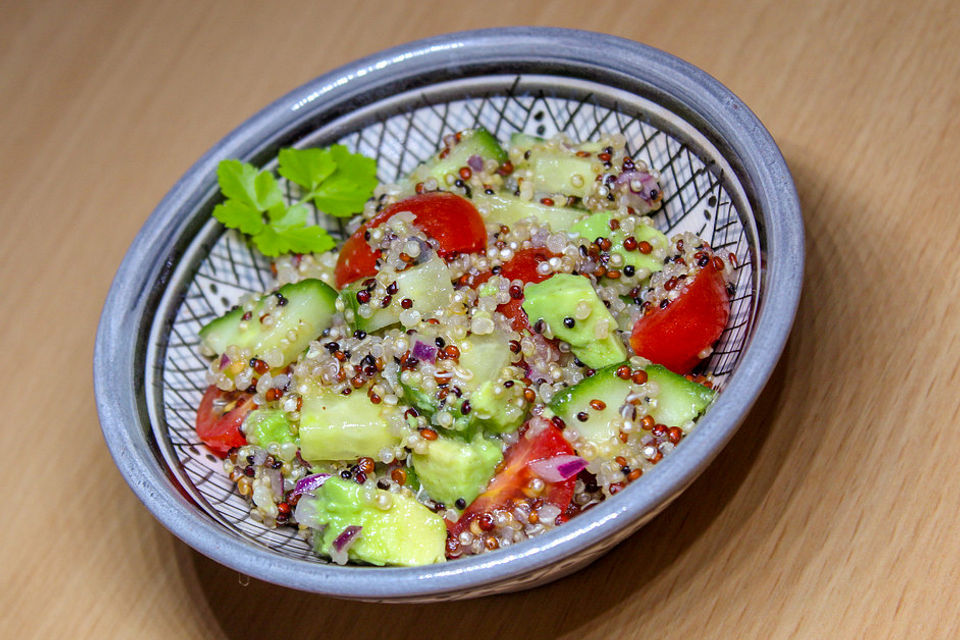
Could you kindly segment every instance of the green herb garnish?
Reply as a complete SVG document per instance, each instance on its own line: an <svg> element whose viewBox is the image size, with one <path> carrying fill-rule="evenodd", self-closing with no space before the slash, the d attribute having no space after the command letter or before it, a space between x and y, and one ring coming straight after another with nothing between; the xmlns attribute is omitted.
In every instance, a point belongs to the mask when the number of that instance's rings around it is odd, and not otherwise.
<svg viewBox="0 0 960 640"><path fill-rule="evenodd" d="M305 253L319 253L334 248L335 242L322 227L306 224L309 213L308 202L312 202L319 211L338 217L345 217L360 212L376 186L376 161L360 154L352 154L342 144L323 149L283 149L279 152L277 173L300 187L302 196L297 202L287 206L276 176L268 170L258 170L253 165L236 160L224 160L219 163L217 174L220 188L226 200L214 208L213 216L227 227L237 229L250 236L257 249L266 256L274 257L288 252Z"/></svg>

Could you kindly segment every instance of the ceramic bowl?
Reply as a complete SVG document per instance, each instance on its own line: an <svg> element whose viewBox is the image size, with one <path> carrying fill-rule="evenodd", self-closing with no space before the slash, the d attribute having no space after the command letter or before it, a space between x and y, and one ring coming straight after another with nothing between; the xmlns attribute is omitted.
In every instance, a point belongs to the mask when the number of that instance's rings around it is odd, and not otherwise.
<svg viewBox="0 0 960 640"><path fill-rule="evenodd" d="M801 287L803 252L802 219L793 183L779 150L760 122L740 100L706 73L662 51L619 38L580 31L539 28L508 28L457 33L419 41L370 56L324 75L281 98L238 127L192 166L149 217L121 264L105 304L95 350L96 397L105 439L121 473L144 504L169 530L198 551L242 573L277 584L338 597L383 601L422 601L463 598L527 588L564 576L597 558L661 511L706 467L728 441L762 389L780 355L793 320ZM393 181L435 151L443 135L482 124L502 140L517 131L546 136L562 132L582 141L603 132L622 132L633 155L661 172L665 200L655 223L666 232L692 231L706 238L721 255L736 255L737 281L730 322L707 365L722 391L694 431L650 472L620 493L545 535L486 554L419 568L340 567L316 557L290 527L270 530L245 517L247 509L214 457L198 442L191 425L203 390L206 362L197 352L197 328L234 304L242 293L269 289L269 264L233 232L226 232L209 215L217 201L216 166L225 157L269 164L281 147L341 143L377 159L380 179Z"/></svg>

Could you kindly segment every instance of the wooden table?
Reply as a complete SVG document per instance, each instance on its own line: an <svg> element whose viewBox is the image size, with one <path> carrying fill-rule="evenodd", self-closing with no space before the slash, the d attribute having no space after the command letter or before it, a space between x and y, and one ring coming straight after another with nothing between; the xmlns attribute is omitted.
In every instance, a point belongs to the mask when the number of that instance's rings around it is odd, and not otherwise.
<svg viewBox="0 0 960 640"><path fill-rule="evenodd" d="M5 523L0 529L0 635L11 638L432 637L634 638L769 637L837 638L956 637L960 634L960 439L958 435L960 337L960 213L960 5L950 0L917 3L856 0L773 2L541 2L381 2L34 2L11 0L0 5L0 182L3 186L0 289L5 306L0 385L6 398L2 429ZM727 452L664 514L601 560L573 577L534 591L467 602L423 606L346 603L249 581L190 550L155 521L123 482L102 441L93 401L91 358L98 315L115 270L138 228L178 176L215 141L279 94L354 58L416 38L466 28L524 23L577 27L630 37L672 52L715 75L756 111L779 143L796 180L808 231L805 292L793 335L774 377Z"/></svg>

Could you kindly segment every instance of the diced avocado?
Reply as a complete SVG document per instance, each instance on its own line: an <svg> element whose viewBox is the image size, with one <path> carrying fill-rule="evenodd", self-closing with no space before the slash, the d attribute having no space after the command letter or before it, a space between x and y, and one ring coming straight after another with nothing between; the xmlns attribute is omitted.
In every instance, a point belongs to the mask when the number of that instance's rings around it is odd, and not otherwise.
<svg viewBox="0 0 960 640"><path fill-rule="evenodd" d="M524 421L528 407L522 400L522 385L516 384L508 389L493 381L487 381L471 394L469 400L471 404L471 414L473 418L487 433L502 434L516 431ZM503 389L499 395L494 392L497 387Z"/></svg>
<svg viewBox="0 0 960 640"><path fill-rule="evenodd" d="M297 443L297 437L292 433L290 423L283 410L277 409L258 408L249 414L244 421L242 428L249 443L266 448L270 444L276 444Z"/></svg>
<svg viewBox="0 0 960 640"><path fill-rule="evenodd" d="M455 140L452 145L445 146L438 154L414 169L407 179L412 182L421 182L431 177L437 180L441 188L446 185L445 177L449 174L457 174L460 168L468 166L468 159L475 155L483 159L493 159L501 164L507 160L507 155L497 141L495 137L483 128L472 129L455 134Z"/></svg>
<svg viewBox="0 0 960 640"><path fill-rule="evenodd" d="M716 391L690 380L667 369L661 365L649 365L645 370L650 380L657 383L659 390L657 397L657 406L651 413L657 422L669 426L681 426L694 419L702 413L716 395Z"/></svg>
<svg viewBox="0 0 960 640"><path fill-rule="evenodd" d="M637 224L632 235L637 242L647 241L653 248L650 254L645 254L638 250L628 251L624 248L623 244L627 236L624 232L619 230L611 231L609 224L613 216L608 212L599 212L579 221L570 228L570 232L575 233L590 241L600 237L609 239L612 244L610 252L619 254L623 257L624 265L632 265L639 276L644 277L648 274L663 270L663 259L669 246L669 241L666 236L651 225L643 224Z"/></svg>
<svg viewBox="0 0 960 640"><path fill-rule="evenodd" d="M503 458L501 448L497 442L481 437L475 438L470 442L442 437L428 442L426 454L412 454L413 465L419 476L422 485L433 499L450 506L455 505L458 499L463 499L466 504L470 503L485 489L497 466Z"/></svg>
<svg viewBox="0 0 960 640"><path fill-rule="evenodd" d="M400 443L401 437L395 433L391 423L396 419L402 419L402 414L397 407L384 404L373 404L362 390L357 390L345 397L333 390L315 388L303 396L299 429L302 456L308 461L353 459L365 456L377 458L382 448L395 446Z"/></svg>
<svg viewBox="0 0 960 640"><path fill-rule="evenodd" d="M568 428L574 428L583 438L596 443L603 442L616 435L615 421L620 418L620 410L634 386L630 381L619 378L615 371L625 363L618 363L598 370L591 376L557 394L549 407L568 424ZM656 383L659 388L655 404L650 413L656 422L669 426L682 426L693 420L705 410L715 394L713 390L691 381L666 369L660 365L650 365L645 369L649 380ZM603 402L604 408L598 411L591 403L592 399Z"/></svg>
<svg viewBox="0 0 960 640"><path fill-rule="evenodd" d="M623 361L626 357L626 351L618 334L616 321L602 302L588 279L583 276L560 273L540 283L526 285L524 292L525 299L522 305L533 327L539 319L545 322L553 336L570 344L573 352L582 362L595 369ZM586 312L590 313L584 318L578 318Z"/></svg>
<svg viewBox="0 0 960 640"><path fill-rule="evenodd" d="M348 559L374 565L417 566L445 561L446 526L442 517L432 512L412 497L376 489L373 502L365 497L366 488L335 476L328 479L316 493L316 509L317 519L323 530L315 536L314 543L319 553L330 556L333 549L333 543L348 526L358 526L362 529L347 550ZM381 509L375 502L383 497L390 502L388 509Z"/></svg>
<svg viewBox="0 0 960 640"><path fill-rule="evenodd" d="M374 310L369 317L363 317L360 313L361 306L356 294L364 288L362 280L355 282L343 289L340 294L346 308L353 311L352 325L354 329L371 332L400 322L400 314L403 310L402 299L409 298L412 302L412 308L425 316L447 307L454 292L449 269L439 257L433 257L425 262L410 268L398 274L396 280L398 292L392 295L390 304L386 307L366 305Z"/></svg>
<svg viewBox="0 0 960 640"><path fill-rule="evenodd" d="M283 356L283 366L294 360L326 328L331 324L332 317L336 313L335 302L337 294L333 288L318 279L307 279L285 285L275 292L262 297L245 321L243 308L235 309L201 328L199 334L203 344L218 354L223 354L227 347L231 345L250 350L255 357L274 349L279 349ZM269 314L272 321L265 322L266 305L269 298L274 298L279 304ZM291 331L295 336L294 340L289 339Z"/></svg>
<svg viewBox="0 0 960 640"><path fill-rule="evenodd" d="M524 219L533 218L539 223L548 226L553 232L560 232L570 230L575 223L588 213L584 210L561 206L549 206L533 201L524 200L518 197L504 193L492 194L479 193L474 195L473 202L480 211L485 214L484 221L511 226Z"/></svg>

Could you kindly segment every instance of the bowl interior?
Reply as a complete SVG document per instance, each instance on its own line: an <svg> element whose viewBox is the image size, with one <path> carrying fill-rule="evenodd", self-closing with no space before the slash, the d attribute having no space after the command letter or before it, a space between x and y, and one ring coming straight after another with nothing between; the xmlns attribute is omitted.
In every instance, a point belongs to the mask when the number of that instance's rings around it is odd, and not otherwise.
<svg viewBox="0 0 960 640"><path fill-rule="evenodd" d="M602 133L623 133L630 153L660 173L665 201L653 220L667 234L690 231L706 239L722 257L735 256L737 277L730 320L713 355L701 368L715 376L720 389L735 370L751 335L761 295L761 240L746 187L731 166L729 150L712 141L683 115L665 107L661 102L590 80L553 75L487 74L441 82L366 101L353 110L300 131L283 141L284 146L318 146L338 142L377 159L380 180L393 182L437 150L443 135L482 125L503 142L515 131L548 137L561 132L576 140L588 140ZM228 310L245 293L269 291L273 281L268 260L254 252L236 232L226 232L212 219L204 222L176 265L157 308L146 351L146 405L161 457L184 492L230 535L249 544L305 563L324 563L291 528L269 529L248 518L246 504L222 470L221 463L199 441L193 429L195 411L205 388L206 359L199 354L197 333L203 324ZM277 153L278 140L267 140L250 155L266 162ZM201 221L217 200L213 190L187 217Z"/></svg>

